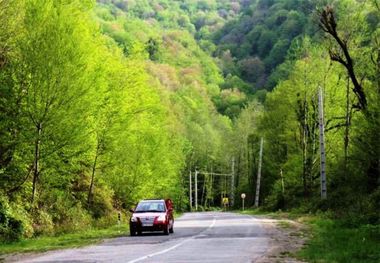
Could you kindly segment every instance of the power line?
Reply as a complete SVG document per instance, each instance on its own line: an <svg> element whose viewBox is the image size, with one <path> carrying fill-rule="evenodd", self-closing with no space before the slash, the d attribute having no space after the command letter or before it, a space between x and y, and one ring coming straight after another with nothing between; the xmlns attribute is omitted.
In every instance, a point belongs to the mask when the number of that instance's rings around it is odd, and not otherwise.
<svg viewBox="0 0 380 263"><path fill-rule="evenodd" d="M232 176L232 174L231 173L227 174L217 173L209 172L199 171L199 174L215 175L220 176Z"/></svg>

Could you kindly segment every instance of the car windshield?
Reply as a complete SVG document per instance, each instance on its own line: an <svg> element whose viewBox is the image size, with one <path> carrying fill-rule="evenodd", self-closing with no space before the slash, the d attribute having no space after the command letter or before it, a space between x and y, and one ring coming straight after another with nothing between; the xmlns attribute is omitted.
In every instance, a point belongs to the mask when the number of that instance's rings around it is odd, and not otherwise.
<svg viewBox="0 0 380 263"><path fill-rule="evenodd" d="M163 201L143 201L138 204L135 210L135 212L165 212L165 205Z"/></svg>

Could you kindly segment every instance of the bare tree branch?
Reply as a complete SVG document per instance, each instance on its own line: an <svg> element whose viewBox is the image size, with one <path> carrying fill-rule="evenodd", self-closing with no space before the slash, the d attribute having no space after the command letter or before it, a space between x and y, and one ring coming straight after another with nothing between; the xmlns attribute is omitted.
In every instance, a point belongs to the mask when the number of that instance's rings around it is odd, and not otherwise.
<svg viewBox="0 0 380 263"><path fill-rule="evenodd" d="M353 91L358 99L358 105L354 105L361 110L365 110L367 106L367 100L362 86L358 81L354 68L354 63L349 52L346 40L340 37L337 31L337 24L335 19L333 7L328 5L319 13L320 17L319 24L320 28L334 39L338 45L340 50L344 55L338 54L341 52L333 51L331 48L329 51L330 57L332 61L335 61L343 65L346 69L351 80L353 84Z"/></svg>

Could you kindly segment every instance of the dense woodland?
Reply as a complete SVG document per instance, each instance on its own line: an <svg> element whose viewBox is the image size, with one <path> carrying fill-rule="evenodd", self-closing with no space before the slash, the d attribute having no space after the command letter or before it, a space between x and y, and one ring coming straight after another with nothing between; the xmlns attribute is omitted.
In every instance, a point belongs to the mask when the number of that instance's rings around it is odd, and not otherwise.
<svg viewBox="0 0 380 263"><path fill-rule="evenodd" d="M260 139L264 138L260 206L273 211L291 209L307 212L325 211L333 217L345 218L349 224L379 224L380 210L380 2L376 0L359 1L353 0L327 1L317 0L100 0L96 2L89 0L0 0L0 241L9 241L41 235L51 235L92 227L102 227L115 223L117 213L126 211L142 198L172 198L178 210L189 210L189 173L196 170L230 173L232 160L235 164L235 201L243 191L247 194L246 204L253 205L258 165ZM199 175L199 194L200 210L220 206L222 196L229 193L230 181L217 177ZM323 90L324 97L327 185L327 200L320 200L320 178L318 100L317 92L320 86Z"/></svg>

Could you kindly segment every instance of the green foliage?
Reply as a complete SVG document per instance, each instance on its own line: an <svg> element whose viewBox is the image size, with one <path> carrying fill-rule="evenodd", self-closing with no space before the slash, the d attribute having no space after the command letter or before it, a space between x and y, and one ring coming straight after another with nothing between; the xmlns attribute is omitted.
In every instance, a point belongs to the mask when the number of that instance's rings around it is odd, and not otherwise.
<svg viewBox="0 0 380 263"><path fill-rule="evenodd" d="M84 229L93 224L107 224L109 216L116 209L127 209L141 198L172 198L179 209L184 208L185 200L184 184L181 173L185 166L185 160L190 153L197 152L199 156L192 162L200 162L210 154L210 148L215 154L221 150L223 129L228 129L230 123L217 114L210 98L217 95L222 78L215 63L198 45L190 34L177 29L165 32L158 26L153 27L137 17L129 20L117 18L115 10L121 14L122 10L112 5L99 5L96 10L97 18L103 31L107 36L100 34L88 4L75 0L63 3L51 0L41 1L27 0L24 5L9 5L2 1L5 22L1 37L12 43L12 52L2 53L7 62L0 68L2 93L6 95L1 101L2 113L4 117L0 123L8 132L2 133L0 183L5 195L11 197L13 207L22 207L14 215L6 214L7 221L2 227L5 239L10 240L26 237L62 233ZM145 18L150 17L148 2L136 2L134 12ZM13 17L13 8L20 8L20 17ZM182 17L180 24L185 28L190 21ZM121 9L130 7L117 4ZM139 25L146 29L142 34Z"/></svg>
<svg viewBox="0 0 380 263"><path fill-rule="evenodd" d="M299 1L295 1L275 0L277 1L255 1L251 3L245 14L235 21L228 23L221 29L213 34L213 38L214 42L217 46L217 53L222 54L226 51L231 52L232 57L237 60L237 63L242 65L246 64L247 57L256 57L264 63L263 65L254 67L248 73L245 67L240 67L238 74L242 79L255 85L259 88L265 88L270 89L274 87L278 80L274 81L274 77L271 76L277 66L284 62L291 42L298 37L310 32L309 28L315 26L309 17L313 17L313 1L303 0Z"/></svg>
<svg viewBox="0 0 380 263"><path fill-rule="evenodd" d="M133 18L114 17L114 20L101 21L102 27L107 29L106 33L120 43L121 38L115 37L115 31L121 36L130 36L123 42L147 47L137 56L151 59L146 64L149 82L154 89L159 91L159 99L152 104L155 111L148 123L142 126L143 137L130 134L126 139L130 141L120 152L119 157L124 152L132 152L127 156L120 158L120 169L116 169L112 176L112 186L118 199L122 201L123 206L133 205L137 200L143 197L165 197L170 196L176 203L176 207L183 208L186 203L183 178L177 172L184 168L193 169L196 164L203 165L210 156L219 165L225 163L216 157L222 150L222 138L224 131L231 124L223 119L216 113L211 97L215 100L221 97L218 86L223 80L218 68L212 58L199 47L192 34L189 16L181 10L173 11L179 6L165 4L162 0L157 7L153 2L149 6L144 3L144 9L155 10L148 18L132 11ZM201 27L196 35L208 31L206 24L211 25L212 16L205 16ZM202 46L212 50L212 43L202 38ZM170 130L170 139L159 131L164 129ZM175 23L177 14L180 17L178 27ZM186 8L198 8L187 4ZM157 160L151 163L147 164L148 160ZM149 147L153 144L161 147ZM162 107L155 106L162 102ZM108 3L105 7L112 8ZM123 52L132 57L129 52ZM168 161L163 160L166 156ZM139 90L145 88L140 86ZM139 150L135 151L136 146ZM167 149L162 151L158 149Z"/></svg>
<svg viewBox="0 0 380 263"><path fill-rule="evenodd" d="M264 160L264 169L271 187L263 190L268 194L264 203L272 209L281 209L293 207L302 207L303 211L311 211L333 209L337 217L344 219L348 224L355 225L368 223L375 224L379 223L378 208L379 171L377 158L371 156L379 156L379 139L377 135L379 131L378 112L379 107L376 63L368 63L371 59L367 49L379 46L373 43L368 46L369 35L351 32L365 32L369 30L362 16L370 10L372 6L348 1L339 6L339 22L352 20L352 12L356 12L355 18L358 22L338 33L356 35L349 42L351 55L355 62L355 70L362 79L369 99L370 109L364 112L355 111L356 96L352 91L352 86L343 68L336 64L330 64L330 58L325 46L305 38L301 46L293 42L292 53L289 58L296 62L287 62L283 66L288 65L291 69L290 73L286 73L286 79L278 84L275 89L266 96L264 117L260 122L260 129L267 141L266 156ZM317 103L316 98L318 85L323 88L327 155L328 191L328 200L321 203L319 193L319 167Z"/></svg>
<svg viewBox="0 0 380 263"><path fill-rule="evenodd" d="M378 42L370 44L369 34L359 33L374 29L373 25L368 28L363 14L371 13L374 6L347 1L339 6L339 20L342 26L347 20L351 25L340 32L343 36L350 35L355 37L349 39L352 56L355 60L356 71L363 80L363 84L371 101L368 112L359 113L352 108L356 100L343 68L331 63L325 45L309 38L297 38L290 44L288 39L271 50L273 57L268 56L264 62L267 66L270 61L281 57L281 50L290 47L285 63L281 64L270 77L270 81L276 82L282 79L273 91L265 94L265 109L261 117L255 116L257 128L246 136L242 151L236 142L232 148L238 165L237 172L239 176L237 183L239 191L248 193L248 204L253 200L257 168L258 137L265 137L263 172L261 199L266 208L274 210L296 207L305 212L332 209L338 217L345 218L348 224L378 223L378 204L379 174L377 158L371 156L379 156L378 95L378 67L376 63L368 63L371 61L369 49L378 48ZM329 198L324 202L320 202L319 183L319 153L317 91L319 85L323 87L325 99L324 103L326 131L327 162ZM240 65L240 74L248 71L248 55L241 52L241 56L225 50L221 58L223 70L232 68L236 65ZM248 35L252 41L260 39L262 33L271 27L255 26ZM304 21L299 14L292 12L287 13L282 11L278 14L290 19ZM259 3L253 10L266 9L274 3ZM237 24L230 23L225 26L232 32L236 33ZM245 78L254 75L261 67L255 66ZM229 74L224 85L231 83L232 78ZM282 9L281 4L271 6L273 12L276 8ZM352 22L352 13L356 14L357 23ZM257 92L252 98L259 98L261 92ZM271 19L273 25L282 21ZM243 116L244 110L236 121L238 123ZM242 135L242 131L236 130L237 134ZM245 183L240 180L246 176ZM375 18L370 23L377 23ZM247 158L250 165L245 164ZM262 77L264 73L256 75ZM346 123L348 117L350 122Z"/></svg>
<svg viewBox="0 0 380 263"><path fill-rule="evenodd" d="M228 116L232 119L238 117L241 111L241 109L247 102L247 98L245 94L240 91L236 89L226 89L222 91L218 97L214 98L214 103L215 103L217 107L219 112L223 113L224 115Z"/></svg>
<svg viewBox="0 0 380 263"><path fill-rule="evenodd" d="M23 222L20 220L16 218L11 214L10 213L10 209L8 203L5 199L0 196L0 242L3 242L16 241L21 239L24 232Z"/></svg>
<svg viewBox="0 0 380 263"><path fill-rule="evenodd" d="M310 222L312 229L313 238L299 254L300 257L309 261L316 262L378 262L380 259L380 255L378 247L380 232L379 225L361 225L353 228L344 226L339 222L326 219L316 219Z"/></svg>

